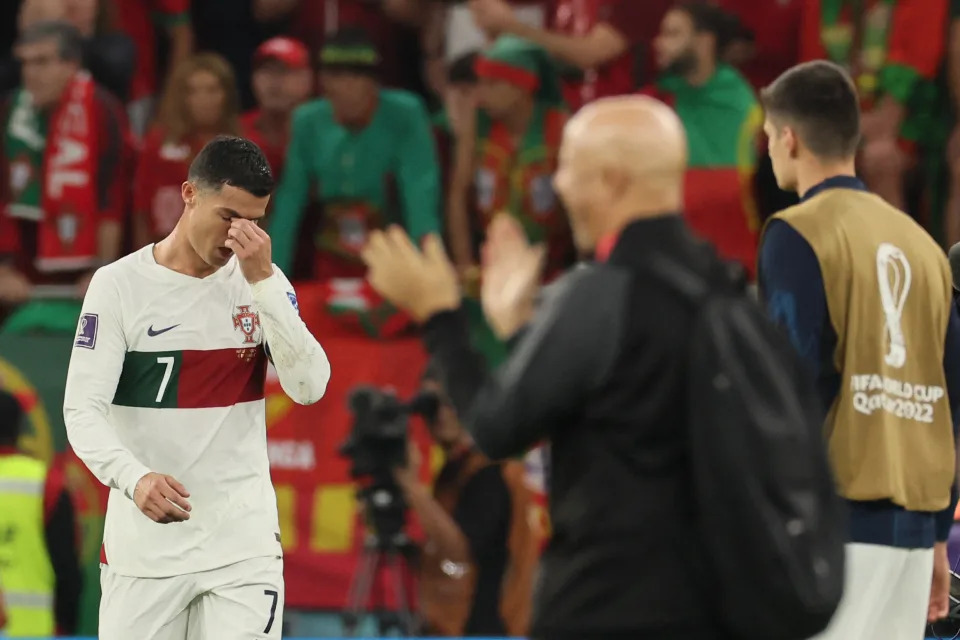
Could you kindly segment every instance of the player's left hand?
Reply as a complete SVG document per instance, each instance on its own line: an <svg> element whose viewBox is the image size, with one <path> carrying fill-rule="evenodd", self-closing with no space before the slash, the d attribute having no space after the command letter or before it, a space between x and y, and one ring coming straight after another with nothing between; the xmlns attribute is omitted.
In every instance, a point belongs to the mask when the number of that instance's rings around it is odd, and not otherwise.
<svg viewBox="0 0 960 640"><path fill-rule="evenodd" d="M243 218L237 218L232 221L225 244L237 256L243 274L248 282L252 284L267 279L273 275L271 241L267 233L253 222Z"/></svg>
<svg viewBox="0 0 960 640"><path fill-rule="evenodd" d="M949 612L951 575L946 543L937 542L934 548L934 562L932 584L928 610L928 622L932 623L944 619Z"/></svg>

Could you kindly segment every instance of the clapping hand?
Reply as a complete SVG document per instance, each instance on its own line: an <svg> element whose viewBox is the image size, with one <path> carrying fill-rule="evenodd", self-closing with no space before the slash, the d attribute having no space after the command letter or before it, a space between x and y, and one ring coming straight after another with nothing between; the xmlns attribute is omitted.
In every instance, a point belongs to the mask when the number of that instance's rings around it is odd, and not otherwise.
<svg viewBox="0 0 960 640"><path fill-rule="evenodd" d="M395 306L406 311L418 322L424 322L437 313L460 308L461 298L457 272L447 256L438 236L431 234L425 238L422 253L400 227L393 226L385 231L374 231L361 255L368 268L367 278L372 288Z"/></svg>
<svg viewBox="0 0 960 640"><path fill-rule="evenodd" d="M529 322L533 314L535 297L538 291L545 261L545 248L541 245L530 245L521 224L512 216L500 214L493 221L487 230L487 240L483 248L481 299L484 312L491 327L499 338L508 339Z"/></svg>

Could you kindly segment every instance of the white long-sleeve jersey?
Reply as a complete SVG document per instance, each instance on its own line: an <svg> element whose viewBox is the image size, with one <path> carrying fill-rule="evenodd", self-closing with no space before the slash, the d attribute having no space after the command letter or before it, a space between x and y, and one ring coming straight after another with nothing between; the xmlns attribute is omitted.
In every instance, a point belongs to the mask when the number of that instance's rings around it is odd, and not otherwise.
<svg viewBox="0 0 960 640"><path fill-rule="evenodd" d="M139 577L167 577L212 569L255 557L282 556L275 494L271 483L266 438L264 387L268 356L273 362L283 389L296 403L311 404L324 394L331 370L323 349L300 319L294 289L275 265L273 276L252 286L245 280L236 257L207 278L193 278L158 265L151 245L95 272L85 298L67 376L64 415L68 438L75 452L110 491L104 535L105 558L116 574ZM192 508L189 521L159 525L140 512L132 499L137 482L150 471L172 475L188 489Z"/></svg>

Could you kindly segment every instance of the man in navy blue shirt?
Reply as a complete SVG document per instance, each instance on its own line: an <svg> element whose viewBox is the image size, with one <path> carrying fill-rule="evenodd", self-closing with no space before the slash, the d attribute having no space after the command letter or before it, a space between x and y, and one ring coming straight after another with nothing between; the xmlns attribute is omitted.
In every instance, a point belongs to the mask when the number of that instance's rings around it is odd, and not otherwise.
<svg viewBox="0 0 960 640"><path fill-rule="evenodd" d="M960 318L949 298L949 272L945 258L921 228L867 190L855 174L855 156L860 134L857 91L845 72L830 63L813 62L789 70L762 93L770 154L780 188L800 194L800 204L771 219L762 236L758 271L761 296L770 314L787 332L817 378L823 402L827 438L841 494L849 501L850 538L847 550L848 575L843 603L823 638L850 640L873 638L917 638L923 632L923 613L930 622L945 617L949 603L949 566L945 548L957 500L956 473L944 475L945 458L939 458L938 481L930 480L933 465L914 451L944 451L954 447L917 445L934 432L915 386L899 382L911 372L927 383L937 377L946 388L945 407L928 411L952 422L955 442L960 391ZM929 486L954 479L949 506L939 511L924 505L904 487ZM946 483L938 485L941 506L946 493ZM946 334L920 329L941 326Z"/></svg>

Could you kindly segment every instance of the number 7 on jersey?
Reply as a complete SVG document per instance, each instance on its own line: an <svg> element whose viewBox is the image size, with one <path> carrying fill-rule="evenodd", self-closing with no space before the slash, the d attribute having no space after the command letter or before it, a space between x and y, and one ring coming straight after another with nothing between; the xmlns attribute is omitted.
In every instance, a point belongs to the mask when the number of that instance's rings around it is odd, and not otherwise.
<svg viewBox="0 0 960 640"><path fill-rule="evenodd" d="M164 393L169 383L175 362L175 358L171 356L164 357L158 357L157 362L166 366L156 399L156 403L160 403L162 401Z"/></svg>

